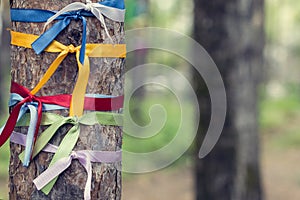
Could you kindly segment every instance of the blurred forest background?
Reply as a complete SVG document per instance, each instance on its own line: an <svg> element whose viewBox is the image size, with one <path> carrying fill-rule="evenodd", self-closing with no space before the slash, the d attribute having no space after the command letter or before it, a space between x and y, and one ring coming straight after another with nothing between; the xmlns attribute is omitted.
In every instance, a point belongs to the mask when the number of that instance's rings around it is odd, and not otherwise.
<svg viewBox="0 0 300 200"><path fill-rule="evenodd" d="M300 92L299 88L300 80L299 56L300 52L300 2L295 0L280 1L276 0L265 0L265 32L264 65L261 69L262 81L259 86L259 119L260 157L261 177L264 196L266 200L300 199L300 171L298 165L300 161L300 136L299 131L300 111ZM144 199L171 199L190 200L195 199L195 195L194 156L195 149L192 147L187 153L172 165L160 171L139 175L123 174L123 199L127 200ZM138 115L132 117L142 126L149 122L148 116L149 108L156 103L162 105L168 113L168 118L166 124L156 136L145 140L139 140L124 134L124 149L137 152L142 152L157 149L167 143L173 138L180 120L180 110L175 97L166 89L151 85L140 89L130 101L132 106L125 108ZM172 29L193 37L193 27L194 5L192 0L167 0L163 2L156 0L126 0L127 13L126 20L126 29L140 28L150 26L160 27ZM133 52L128 54L127 65L128 69L141 64L150 63L160 63L174 68L191 80L191 68L188 63L167 52L152 50L145 52ZM7 108L9 81L9 53L7 31L4 31L1 37L0 87L1 91L0 116L1 124L3 124L8 114ZM7 199L8 183L9 146L8 142L0 151L0 198ZM7 1L1 0L1 11L4 22L3 28L9 26ZM143 76L149 80L162 79L168 83L172 83L172 77L153 77L154 72L150 69ZM183 107L190 111L191 123L193 119L193 106L188 103ZM126 80L127 86L134 80ZM186 129L187 134L193 130Z"/></svg>

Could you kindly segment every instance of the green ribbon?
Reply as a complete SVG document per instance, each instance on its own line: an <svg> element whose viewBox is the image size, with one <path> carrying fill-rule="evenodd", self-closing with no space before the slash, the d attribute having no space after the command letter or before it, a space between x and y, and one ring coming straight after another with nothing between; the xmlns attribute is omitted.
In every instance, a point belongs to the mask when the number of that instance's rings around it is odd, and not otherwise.
<svg viewBox="0 0 300 200"><path fill-rule="evenodd" d="M52 113L43 113L41 125L50 125L44 132L40 134L36 142L35 146L33 150L32 159L40 152L41 152L60 127L66 124L74 125L66 134L60 144L54 156L49 165L49 167L55 163L62 158L67 157L70 155L78 140L80 132L80 124L90 126L98 124L105 125L118 126L122 126L123 122L123 116L122 114L106 112L90 112L78 118L76 117L65 117ZM55 183L58 177L57 177L47 184L42 190L46 195L48 195ZM19 122L16 126L29 126L30 117L27 113ZM23 163L25 152L24 154L24 150L19 156L20 159Z"/></svg>

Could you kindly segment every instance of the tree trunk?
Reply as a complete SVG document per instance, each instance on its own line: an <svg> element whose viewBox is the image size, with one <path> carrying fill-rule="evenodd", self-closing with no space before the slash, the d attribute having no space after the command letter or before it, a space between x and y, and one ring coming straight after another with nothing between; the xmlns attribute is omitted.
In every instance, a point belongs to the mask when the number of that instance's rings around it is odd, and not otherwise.
<svg viewBox="0 0 300 200"><path fill-rule="evenodd" d="M33 160L28 168L23 167L18 156L24 148L19 145L11 144L11 154L9 175L10 185L10 191L9 195L10 199L77 199L83 199L84 189L87 177L84 168L80 165L78 161L73 161L70 167L60 176L48 196L36 189L32 181L35 178L48 167L53 155L48 153L42 152ZM11 72L12 80L30 89L33 89L58 54L44 52L40 55L36 55L33 50L20 47L12 46L11 49L12 67ZM91 72L87 88L87 93L93 93L113 95L123 95L123 85L124 59L118 58L90 58ZM122 141L121 136L122 129L119 127L96 125L95 126L81 127L80 137L74 150L90 149L95 150L112 151L120 150ZM117 170L116 164L108 164L92 163L93 172L91 198L94 199L121 199L121 172ZM77 62L74 55L68 55L53 76L37 95L71 94L74 86L77 75ZM54 10L60 10L68 4L74 2L74 0L11 0L11 8L24 8ZM73 44L75 46L81 45L82 22L78 21L73 20L69 26L55 39L65 45ZM104 41L109 41L100 22L95 18L87 17L87 43L101 43ZM12 22L12 30L25 33L40 35L43 29L44 23L30 23ZM123 23L119 23L105 18L106 24L114 40L120 42L124 42L124 32ZM56 134L55 138L51 140L53 144L58 145L61 140L63 135L70 127L67 125L62 128ZM16 130L26 134L26 128L19 128ZM65 111L58 111L62 115L66 116L69 114Z"/></svg>
<svg viewBox="0 0 300 200"><path fill-rule="evenodd" d="M263 198L262 193L260 177L259 158L259 149L257 104L259 76L262 70L263 60L264 34L263 25L264 18L263 13L264 4L263 0L245 0L241 1L237 0L224 1L220 0L194 0L195 8L194 21L195 19L194 35L196 39L208 52L218 67L222 75L226 89L227 97L227 115L224 128L220 139L215 147L210 154L203 159L196 161L196 183L197 199L220 200L257 200ZM198 81L196 87L198 88L199 102L201 102L201 120L200 124L199 137L203 138L204 130L208 127L210 116L210 100L205 86Z"/></svg>
<svg viewBox="0 0 300 200"><path fill-rule="evenodd" d="M8 11L7 6L8 8L8 2L4 1L0 3L1 8L0 19L0 49L2 50L0 56L0 90L2 91L6 91L7 89L7 84L8 78L6 77L9 72L8 73L9 65L9 51L5 50L9 48L9 33L5 30L8 26L9 21L8 18ZM0 113L4 113L7 109L6 107L7 103L4 102L7 102L7 96L8 92L1 92L0 95ZM0 118L3 119L2 116Z"/></svg>

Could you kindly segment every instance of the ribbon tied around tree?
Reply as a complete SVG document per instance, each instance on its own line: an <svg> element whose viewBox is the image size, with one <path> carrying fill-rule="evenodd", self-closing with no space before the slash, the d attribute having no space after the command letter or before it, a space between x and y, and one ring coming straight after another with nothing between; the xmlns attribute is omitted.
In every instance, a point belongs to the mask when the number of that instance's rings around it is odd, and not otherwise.
<svg viewBox="0 0 300 200"><path fill-rule="evenodd" d="M50 113L43 113L43 116L41 124L44 125L50 125L45 131L41 133L36 142L32 155L33 158L41 151L45 148L50 140L55 134L59 128L67 124L71 124L72 128L66 133L54 155L50 163L49 168L51 167L62 158L67 158L70 156L73 149L76 144L79 137L80 131L80 125L90 126L98 124L103 125L118 126L122 126L123 122L123 114L104 112L91 112L79 117L64 117L56 114ZM58 177L58 175L47 181L47 184L43 186L41 190L46 194L49 194ZM27 126L29 117L26 113L17 125L18 126ZM19 156L20 159L23 163L24 159L25 152L22 152Z"/></svg>

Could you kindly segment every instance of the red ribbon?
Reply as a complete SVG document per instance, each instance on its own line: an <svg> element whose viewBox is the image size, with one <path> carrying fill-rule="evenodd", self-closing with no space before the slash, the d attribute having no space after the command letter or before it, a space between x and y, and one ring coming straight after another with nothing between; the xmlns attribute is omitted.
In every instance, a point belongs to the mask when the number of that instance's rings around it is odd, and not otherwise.
<svg viewBox="0 0 300 200"><path fill-rule="evenodd" d="M89 97L85 97L84 104L84 108L85 110L96 111L108 111L117 110L123 108L124 96L118 96L114 97L98 98ZM43 103L61 105L61 106L69 108L72 96L73 95L65 94L59 94L61 95L39 97ZM11 85L11 93L16 93L20 95L24 98L28 96L31 92L26 88L18 84L19 83L12 82Z"/></svg>
<svg viewBox="0 0 300 200"><path fill-rule="evenodd" d="M17 122L19 112L21 108L25 103L32 102L38 102L38 119L34 136L34 145L37 137L38 132L42 117L42 104L44 103L49 104L53 104L69 108L72 96L67 94L63 94L51 96L43 96L39 97L31 94L29 90L15 82L11 82L11 93L16 93L22 96L24 99L15 105L12 110L8 119L0 136L0 147L6 142L11 135ZM123 107L124 96L118 96L116 97L101 98L85 97L84 106L84 110L101 111L108 111L117 110Z"/></svg>

